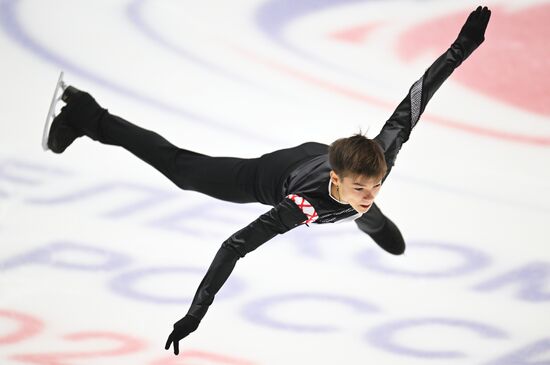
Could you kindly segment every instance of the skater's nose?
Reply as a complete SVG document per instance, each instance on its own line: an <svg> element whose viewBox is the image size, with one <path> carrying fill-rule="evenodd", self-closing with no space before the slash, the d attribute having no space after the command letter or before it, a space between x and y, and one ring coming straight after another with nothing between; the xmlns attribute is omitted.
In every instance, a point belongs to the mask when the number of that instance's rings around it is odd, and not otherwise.
<svg viewBox="0 0 550 365"><path fill-rule="evenodd" d="M363 200L371 202L374 198L374 194L373 192L366 189L365 188L365 193L363 195Z"/></svg>

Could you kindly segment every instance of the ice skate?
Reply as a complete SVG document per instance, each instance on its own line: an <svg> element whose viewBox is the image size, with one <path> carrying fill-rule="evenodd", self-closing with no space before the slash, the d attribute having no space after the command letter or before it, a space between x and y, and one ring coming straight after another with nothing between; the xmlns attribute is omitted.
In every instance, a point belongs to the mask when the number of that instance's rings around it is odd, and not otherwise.
<svg viewBox="0 0 550 365"><path fill-rule="evenodd" d="M43 134L42 146L45 151L50 150L55 153L61 153L77 138L83 135L83 133L70 125L67 120L64 119L63 110L57 116L56 111L58 104L62 101L68 103L72 96L78 93L78 89L66 85L63 80L63 72L61 72L59 76L58 81L55 88L54 93L47 116Z"/></svg>

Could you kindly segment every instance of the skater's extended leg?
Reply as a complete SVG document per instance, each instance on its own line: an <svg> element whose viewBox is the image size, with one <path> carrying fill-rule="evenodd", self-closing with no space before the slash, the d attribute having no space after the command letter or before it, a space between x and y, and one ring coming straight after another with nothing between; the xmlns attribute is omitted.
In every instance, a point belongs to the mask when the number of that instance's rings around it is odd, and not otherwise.
<svg viewBox="0 0 550 365"><path fill-rule="evenodd" d="M219 199L240 203L256 201L253 189L256 159L244 159L228 157L213 157L179 148L155 132L140 127L115 115L110 114L107 109L100 106L91 95L85 92L78 92L69 99L59 116L66 119L75 130L89 137L102 143L122 147L152 166L163 174L181 189L197 191Z"/></svg>

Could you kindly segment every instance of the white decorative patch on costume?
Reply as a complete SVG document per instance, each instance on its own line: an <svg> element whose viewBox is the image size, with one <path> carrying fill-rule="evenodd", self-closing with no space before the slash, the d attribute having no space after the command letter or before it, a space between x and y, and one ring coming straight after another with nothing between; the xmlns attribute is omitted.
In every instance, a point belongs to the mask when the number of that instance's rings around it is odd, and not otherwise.
<svg viewBox="0 0 550 365"><path fill-rule="evenodd" d="M411 128L414 128L419 119L420 115L421 105L422 91L422 87L423 77L422 77L414 83L411 89L410 93L411 115L411 124L412 124Z"/></svg>
<svg viewBox="0 0 550 365"><path fill-rule="evenodd" d="M319 218L314 208L308 201L301 197L295 194L291 194L286 197L290 199L302 210L302 211L307 217L308 219L302 223L308 224L318 219Z"/></svg>

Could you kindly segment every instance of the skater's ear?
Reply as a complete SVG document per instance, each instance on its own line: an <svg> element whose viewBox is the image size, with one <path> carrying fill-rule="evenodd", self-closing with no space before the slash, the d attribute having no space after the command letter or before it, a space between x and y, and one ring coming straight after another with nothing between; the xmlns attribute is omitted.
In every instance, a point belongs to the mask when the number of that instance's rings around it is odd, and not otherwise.
<svg viewBox="0 0 550 365"><path fill-rule="evenodd" d="M332 183L337 185L338 184L341 182L341 179L339 175L338 176L334 170L331 170L330 173L330 178Z"/></svg>

